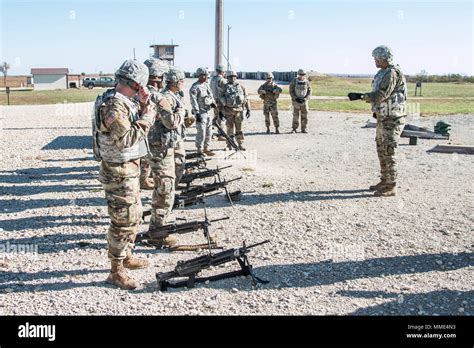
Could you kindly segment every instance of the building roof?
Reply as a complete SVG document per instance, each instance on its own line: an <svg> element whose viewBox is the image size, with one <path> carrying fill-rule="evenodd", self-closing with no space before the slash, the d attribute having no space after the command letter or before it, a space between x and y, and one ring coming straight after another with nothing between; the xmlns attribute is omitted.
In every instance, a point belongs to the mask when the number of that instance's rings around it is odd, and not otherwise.
<svg viewBox="0 0 474 348"><path fill-rule="evenodd" d="M31 74L34 75L65 75L69 73L69 69L67 68L32 68L31 70Z"/></svg>
<svg viewBox="0 0 474 348"><path fill-rule="evenodd" d="M179 47L179 45L169 44L153 44L155 45L150 45L150 47Z"/></svg>

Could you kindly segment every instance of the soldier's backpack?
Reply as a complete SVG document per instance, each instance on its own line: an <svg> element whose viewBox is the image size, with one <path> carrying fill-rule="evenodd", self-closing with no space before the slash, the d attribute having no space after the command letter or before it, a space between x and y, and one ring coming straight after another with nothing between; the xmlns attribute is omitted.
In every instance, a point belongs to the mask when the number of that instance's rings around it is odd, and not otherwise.
<svg viewBox="0 0 474 348"><path fill-rule="evenodd" d="M242 87L238 84L227 84L225 88L226 88L225 92L226 106L231 107L240 107L244 104L245 98L245 96Z"/></svg>

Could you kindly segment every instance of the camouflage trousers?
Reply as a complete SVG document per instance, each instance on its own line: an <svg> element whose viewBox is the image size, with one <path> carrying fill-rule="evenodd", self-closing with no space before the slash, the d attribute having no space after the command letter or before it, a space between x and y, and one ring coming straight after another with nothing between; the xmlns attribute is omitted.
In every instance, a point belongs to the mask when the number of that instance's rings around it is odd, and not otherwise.
<svg viewBox="0 0 474 348"><path fill-rule="evenodd" d="M125 258L128 250L132 248L142 217L142 208L140 196L139 176L140 174L140 160L136 160L121 164L102 161L99 176L99 180L102 184L105 191L105 196L111 221L109 226L107 238L108 244L108 257L112 260L120 260Z"/></svg>
<svg viewBox="0 0 474 348"><path fill-rule="evenodd" d="M195 141L196 149L201 150L204 148L208 148L209 146L212 134L212 115L210 112L200 113L201 122L196 122L196 128L197 132Z"/></svg>
<svg viewBox="0 0 474 348"><path fill-rule="evenodd" d="M212 109L214 110L214 119L216 119L216 121L224 131L225 128L225 124L224 120L220 119L219 114L220 112L224 112L222 104L219 103L217 107L217 108ZM215 134L219 136L220 135L218 132Z"/></svg>
<svg viewBox="0 0 474 348"><path fill-rule="evenodd" d="M185 159L186 153L184 145L184 139L177 142L174 148L174 152L175 172L175 182L176 188L185 172L185 165L186 161Z"/></svg>
<svg viewBox="0 0 474 348"><path fill-rule="evenodd" d="M265 125L267 128L270 127L270 114L271 114L273 121L273 123L274 127L278 128L279 127L279 123L278 112L277 103L264 103L263 112L265 116Z"/></svg>
<svg viewBox="0 0 474 348"><path fill-rule="evenodd" d="M175 173L174 150L173 148L168 149L164 148L157 151L153 151L153 157L149 160L153 174L154 188L152 195L152 203L150 227L155 227L162 226L165 222L172 209L174 204L175 186Z"/></svg>
<svg viewBox="0 0 474 348"><path fill-rule="evenodd" d="M301 113L301 130L306 129L308 121L308 112L309 106L308 102L302 103L303 104L293 101L293 117L292 128L296 130L299 126L299 121L300 115Z"/></svg>
<svg viewBox="0 0 474 348"><path fill-rule="evenodd" d="M242 128L243 118L243 111L236 111L232 109L226 108L225 110L226 122L227 134L231 137L235 135L238 144L242 144L244 139Z"/></svg>
<svg viewBox="0 0 474 348"><path fill-rule="evenodd" d="M397 160L395 152L398 145L398 142L405 123L405 117L386 116L382 119L382 115L378 114L377 115L376 142L377 152L380 164L381 172L381 180L388 184L392 184L396 183L398 174L397 171Z"/></svg>
<svg viewBox="0 0 474 348"><path fill-rule="evenodd" d="M150 164L146 158L141 158L140 161L140 184L143 184L151 175L151 168Z"/></svg>

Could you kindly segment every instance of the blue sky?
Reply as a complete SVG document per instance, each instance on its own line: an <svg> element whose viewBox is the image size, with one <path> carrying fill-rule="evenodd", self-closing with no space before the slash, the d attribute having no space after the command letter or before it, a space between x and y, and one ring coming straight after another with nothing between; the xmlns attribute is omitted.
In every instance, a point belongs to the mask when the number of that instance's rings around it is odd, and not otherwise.
<svg viewBox="0 0 474 348"><path fill-rule="evenodd" d="M225 26L230 25L231 59L234 68L240 71L295 70L301 68L328 73L372 73L376 71L371 54L372 49L382 43L392 47L396 61L406 73L413 74L423 69L430 73L461 73L474 75L474 1L356 1L295 1L271 0L249 1L225 0ZM75 73L113 72L124 59L132 57L135 47L137 59L144 60L150 55L150 43L178 43L176 64L190 72L200 66L214 67L214 24L215 4L212 0L192 1L144 0L139 1L41 0L0 0L1 4L1 60L11 63L10 75L28 74L33 67L68 67Z"/></svg>

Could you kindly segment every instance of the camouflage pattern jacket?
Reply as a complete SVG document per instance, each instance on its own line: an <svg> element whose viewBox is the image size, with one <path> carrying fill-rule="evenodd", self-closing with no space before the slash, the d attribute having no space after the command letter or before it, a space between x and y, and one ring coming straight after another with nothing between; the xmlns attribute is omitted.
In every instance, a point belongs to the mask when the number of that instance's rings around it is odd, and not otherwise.
<svg viewBox="0 0 474 348"><path fill-rule="evenodd" d="M236 82L231 84L227 83L224 87L220 98L221 104L226 108L239 112L244 110L244 107L249 109L249 102L247 96L246 90L243 86Z"/></svg>
<svg viewBox="0 0 474 348"><path fill-rule="evenodd" d="M102 95L97 97L94 109L93 131L94 141L94 153L97 159L113 163L123 163L143 157L149 153L147 138L148 131L155 120L155 108L151 104L141 110L138 103L113 89L107 91Z"/></svg>
<svg viewBox="0 0 474 348"><path fill-rule="evenodd" d="M191 87L189 92L190 94L190 101L192 109L193 114L197 115L203 113L208 112L211 108L211 104L215 104L215 100L214 100L210 86L208 82L202 82L196 81Z"/></svg>
<svg viewBox="0 0 474 348"><path fill-rule="evenodd" d="M290 84L289 90L291 98L294 102L297 98L305 99L306 101L310 99L312 91L312 88L309 80L308 79L300 80L296 77Z"/></svg>
<svg viewBox="0 0 474 348"><path fill-rule="evenodd" d="M222 75L216 75L211 78L210 85L213 96L215 100L219 103L220 103L220 97L223 89L227 81Z"/></svg>
<svg viewBox="0 0 474 348"><path fill-rule="evenodd" d="M366 93L363 95L363 99L367 102L372 104L372 111L378 115L399 117L407 115L406 114L407 86L405 76L401 71L399 66L389 65L387 68L379 70L372 81L372 92Z"/></svg>
<svg viewBox="0 0 474 348"><path fill-rule="evenodd" d="M280 94L282 90L277 84L272 81L273 82L266 82L259 87L258 91L259 97L263 100L265 104L276 104Z"/></svg>

